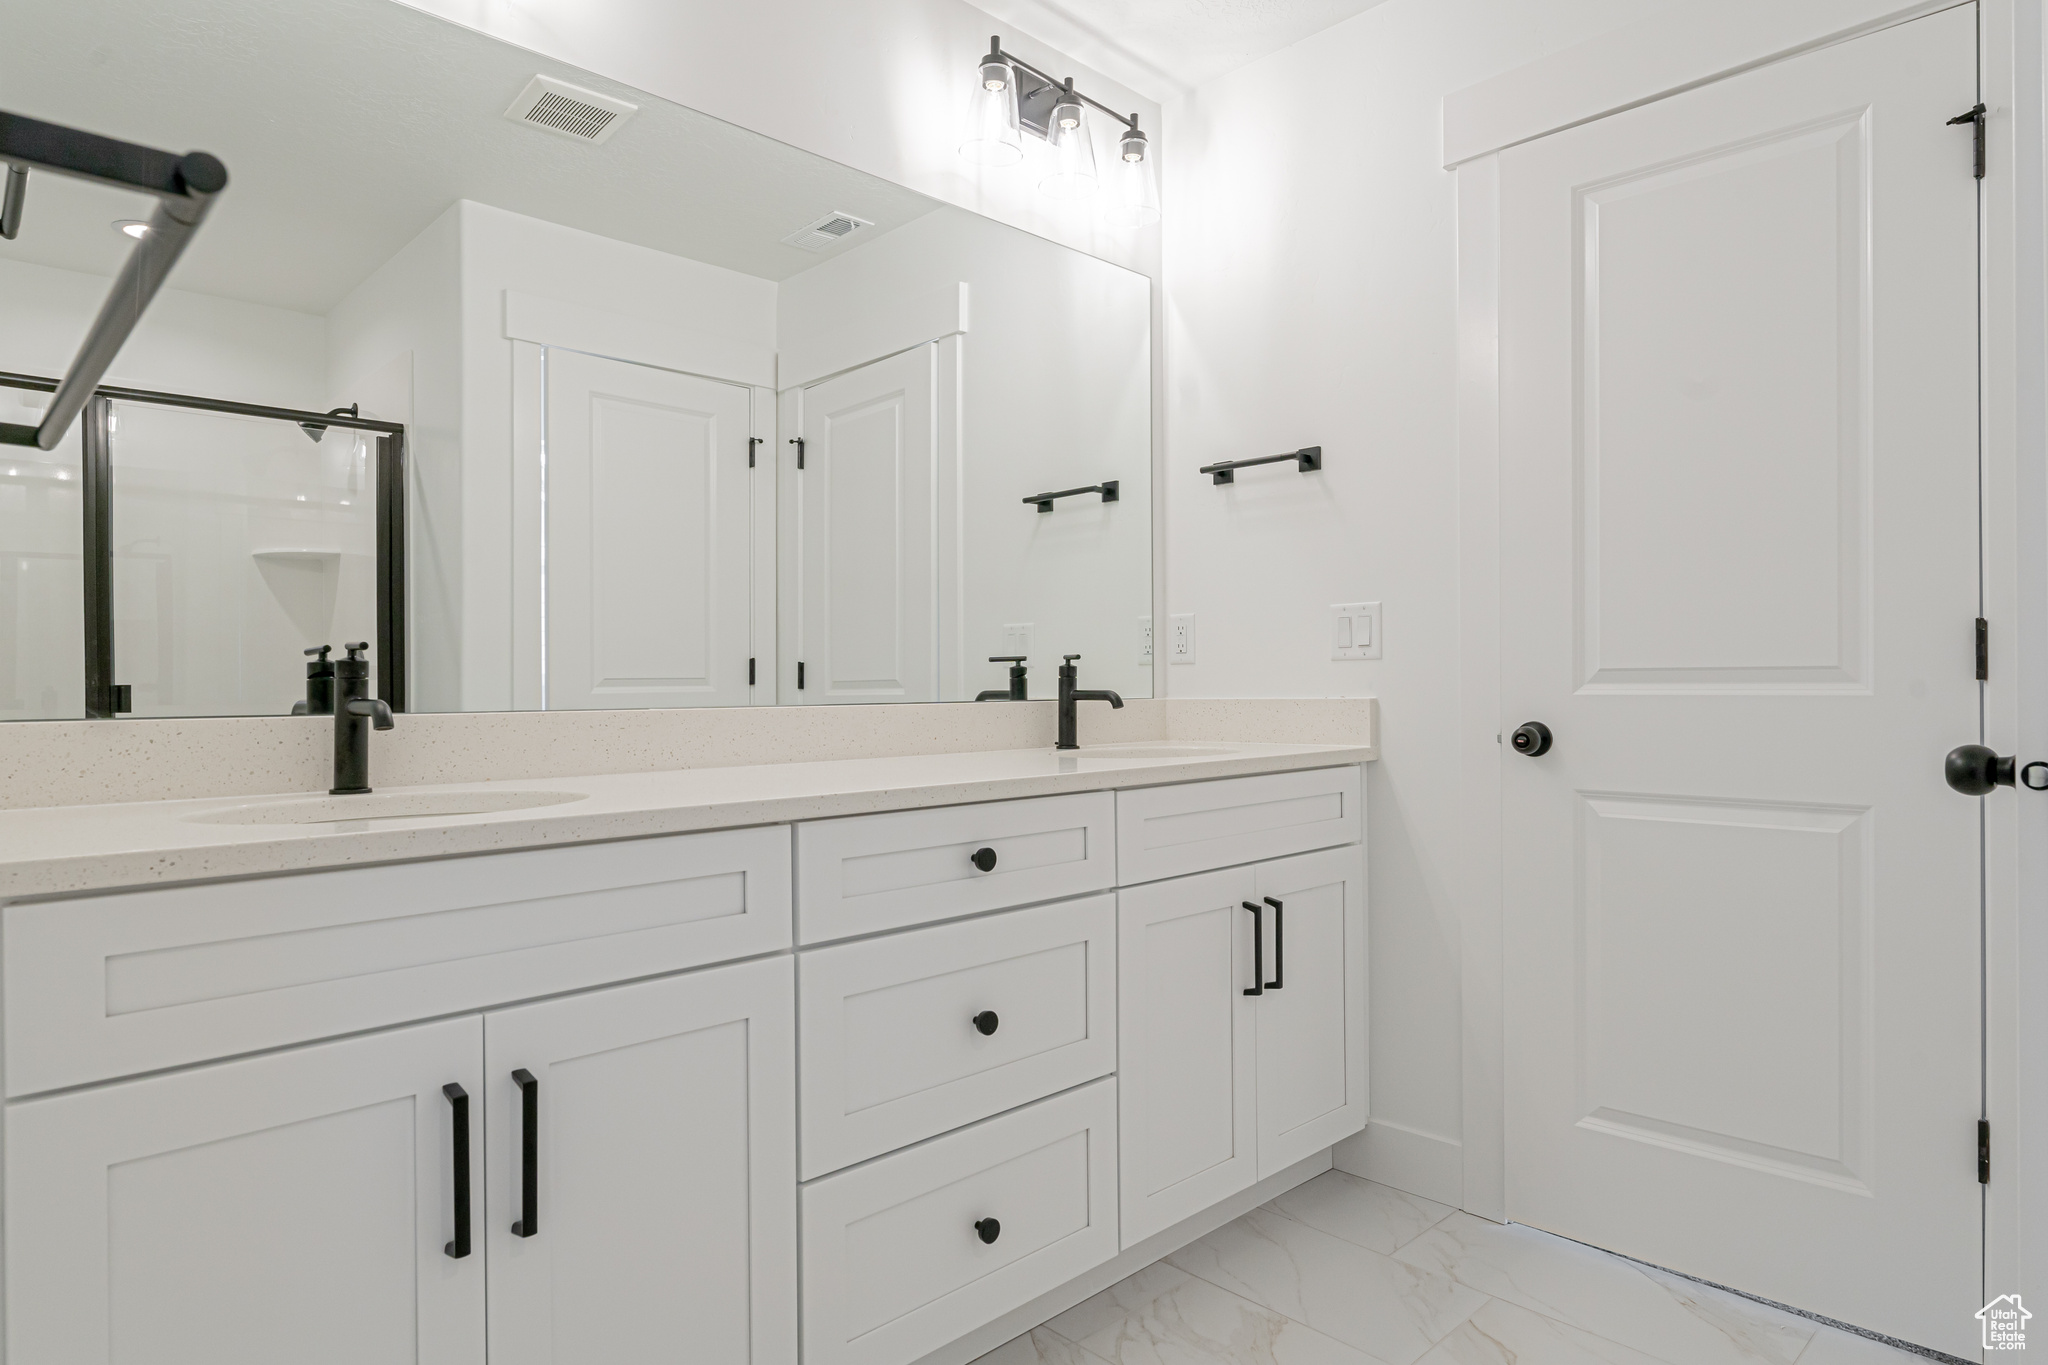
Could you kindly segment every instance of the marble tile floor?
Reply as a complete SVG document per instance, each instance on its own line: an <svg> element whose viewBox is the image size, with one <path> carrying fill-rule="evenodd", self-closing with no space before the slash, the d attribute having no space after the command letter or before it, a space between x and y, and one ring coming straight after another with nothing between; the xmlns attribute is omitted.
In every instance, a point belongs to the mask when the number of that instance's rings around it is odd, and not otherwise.
<svg viewBox="0 0 2048 1365"><path fill-rule="evenodd" d="M1499 1225L1334 1169L1309 1181L985 1355L975 1365L1528 1365L1926 1365L1924 1358L1528 1228Z"/></svg>

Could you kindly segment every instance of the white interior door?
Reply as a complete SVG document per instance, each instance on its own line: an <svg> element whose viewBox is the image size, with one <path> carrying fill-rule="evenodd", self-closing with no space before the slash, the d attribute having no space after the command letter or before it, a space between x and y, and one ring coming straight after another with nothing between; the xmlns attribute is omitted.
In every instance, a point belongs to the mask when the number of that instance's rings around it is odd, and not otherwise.
<svg viewBox="0 0 2048 1365"><path fill-rule="evenodd" d="M938 700L935 368L937 345L928 343L801 389L795 435L803 441L803 468L791 478L798 523L794 540L798 589L793 655L782 666L793 689L783 696L801 703Z"/></svg>
<svg viewBox="0 0 2048 1365"><path fill-rule="evenodd" d="M484 1023L491 1166L488 1226L491 1361L496 1365L547 1365L685 1359L705 1365L795 1365L796 1207L793 962L785 956L492 1012ZM534 1199L527 1200L527 1087L532 1091Z"/></svg>
<svg viewBox="0 0 2048 1365"><path fill-rule="evenodd" d="M1254 1183L1257 1178L1255 1012L1253 961L1253 916L1243 905L1254 896L1253 873L1237 868L1118 891L1118 1074L1121 1241L1126 1248Z"/></svg>
<svg viewBox="0 0 2048 1365"><path fill-rule="evenodd" d="M751 519L748 466L752 395L747 387L551 348L546 356L544 697L547 709L613 709L744 704L748 701L751 628Z"/></svg>
<svg viewBox="0 0 2048 1365"><path fill-rule="evenodd" d="M1975 12L1965 5L1506 150L1500 159L1501 525L1507 1209L1513 1219L1956 1355L1977 1355L1981 1247L1974 1130L1979 1114L1979 806L1943 785L1944 753L1979 736L1972 625L1978 613L1976 198L1969 129L1945 125L1975 101ZM1523 757L1504 741L1529 720L1552 728L1553 750Z"/></svg>
<svg viewBox="0 0 2048 1365"><path fill-rule="evenodd" d="M1254 865L1254 902L1264 906L1266 986L1256 1002L1258 1176L1262 1179L1365 1128L1368 1116L1367 927L1363 847L1356 845Z"/></svg>
<svg viewBox="0 0 2048 1365"><path fill-rule="evenodd" d="M478 1095L482 1023L472 1016L8 1105L6 1120L6 1351L9 1361L150 1362L154 1365L481 1365L485 1358L483 1237L473 1222L471 1254L456 1260L444 1251L453 1236L454 1109L442 1089L452 1082ZM473 1154L480 1156L482 1116L473 1101L467 1114ZM473 1209L481 1210L482 1161L470 1161Z"/></svg>

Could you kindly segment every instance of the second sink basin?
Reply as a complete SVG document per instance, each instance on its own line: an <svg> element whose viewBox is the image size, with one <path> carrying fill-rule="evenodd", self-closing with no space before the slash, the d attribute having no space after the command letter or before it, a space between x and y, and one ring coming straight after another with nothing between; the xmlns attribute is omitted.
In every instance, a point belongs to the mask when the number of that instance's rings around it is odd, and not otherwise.
<svg viewBox="0 0 2048 1365"><path fill-rule="evenodd" d="M553 791L460 791L413 793L369 793L352 796L304 796L243 805L184 817L190 822L235 825L303 825L379 820L430 818L515 811L556 805L584 799L584 793Z"/></svg>

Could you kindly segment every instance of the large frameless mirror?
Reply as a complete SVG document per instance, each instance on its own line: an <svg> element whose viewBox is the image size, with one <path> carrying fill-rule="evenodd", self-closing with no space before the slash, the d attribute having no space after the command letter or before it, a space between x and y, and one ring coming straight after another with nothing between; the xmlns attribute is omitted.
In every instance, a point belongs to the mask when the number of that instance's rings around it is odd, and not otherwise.
<svg viewBox="0 0 2048 1365"><path fill-rule="evenodd" d="M305 700L320 648L365 643L378 692L400 710L447 711L965 700L1010 690L1010 655L1025 660L1030 696L1052 695L1059 655L1080 654L1086 685L1151 694L1151 285L1136 273L386 0L283 6L260 0L27 0L0 48L0 102L9 112L173 151L206 150L226 165L230 181L74 426L54 448L0 450L0 718L286 714ZM0 422L36 424L150 212L141 194L31 173L15 238L0 242Z"/></svg>

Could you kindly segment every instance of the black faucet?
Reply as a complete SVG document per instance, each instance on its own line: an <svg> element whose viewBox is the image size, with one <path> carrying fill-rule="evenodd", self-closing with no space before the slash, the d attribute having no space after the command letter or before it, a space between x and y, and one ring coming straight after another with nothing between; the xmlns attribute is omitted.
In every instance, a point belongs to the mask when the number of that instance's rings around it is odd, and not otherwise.
<svg viewBox="0 0 2048 1365"><path fill-rule="evenodd" d="M369 643L344 644L347 655L343 660L334 661L334 782L330 795L366 794L372 790L368 783L370 727L386 732L394 727L393 715L385 701L368 696L369 662L361 656Z"/></svg>
<svg viewBox="0 0 2048 1365"><path fill-rule="evenodd" d="M1107 701L1116 709L1121 709L1124 704L1120 696L1112 690L1076 690L1077 670L1074 663L1080 656L1076 654L1062 655L1064 662L1059 670L1058 719L1058 740L1055 748L1062 750L1077 749L1077 702L1085 700Z"/></svg>
<svg viewBox="0 0 2048 1365"><path fill-rule="evenodd" d="M319 716L332 715L334 711L334 666L329 657L332 647L323 645L302 651L308 657L306 691L305 699L294 704L291 714L295 716Z"/></svg>
<svg viewBox="0 0 2048 1365"><path fill-rule="evenodd" d="M989 662L1010 663L1008 690L984 690L975 697L976 702L995 700L1022 701L1028 698L1026 662L1027 656L990 656Z"/></svg>

